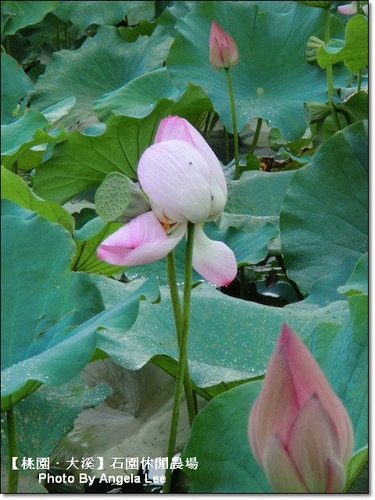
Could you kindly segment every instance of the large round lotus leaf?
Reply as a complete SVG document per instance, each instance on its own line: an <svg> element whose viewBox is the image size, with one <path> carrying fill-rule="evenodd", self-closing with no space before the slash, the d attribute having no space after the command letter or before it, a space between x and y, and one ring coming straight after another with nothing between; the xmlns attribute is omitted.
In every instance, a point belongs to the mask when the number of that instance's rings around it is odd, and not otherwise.
<svg viewBox="0 0 375 500"><path fill-rule="evenodd" d="M96 342L95 331L85 331L80 335L72 335L75 326L80 324L103 309L103 304L100 292L86 275L70 272L70 263L75 247L70 235L61 225L52 223L40 216L29 217L33 213L23 209L19 209L21 216L7 215L7 207L15 204L7 200L3 204L2 235L2 364L2 396L5 396L6 404L10 403L9 397L13 395L13 403L26 396L36 388L35 382L54 385L65 382L78 373L89 360L95 348Z"/></svg>
<svg viewBox="0 0 375 500"><path fill-rule="evenodd" d="M304 339L321 321L341 325L347 317L347 304L345 295L342 301L333 302L326 306L318 308L316 304L295 303L283 308L267 306L230 297L216 290L212 285L202 284L192 289L189 343L189 361L192 380L200 387L210 387L217 384L249 379L263 375L276 338L283 322L288 322ZM169 366L171 358L177 359L178 349L169 292L165 287L161 287L161 301L154 304L142 300L136 323L124 334L123 330L100 331L98 335L98 347L118 363L131 370L139 369L156 355L159 359L158 364L163 368ZM114 293L116 303L125 292L124 287L112 280L111 289L103 293L104 300L111 300ZM96 281L102 292L101 283Z"/></svg>
<svg viewBox="0 0 375 500"><path fill-rule="evenodd" d="M30 394L42 383L49 385L59 385L66 382L78 373L90 359L95 349L98 330L116 328L123 332L132 325L137 315L140 295L155 294L155 281L149 280L141 289L128 296L128 300L120 302L114 307L105 310L101 294L88 274L69 271L75 250L75 245L70 235L61 225L53 223L9 201L4 199L2 226L2 347L1 351L2 375L2 409L7 409Z"/></svg>
<svg viewBox="0 0 375 500"><path fill-rule="evenodd" d="M176 26L178 33L169 53L166 67L171 71L173 84L182 87L188 82L201 86L213 102L215 109L228 130L232 130L232 123L225 70L215 70L209 63L209 35L213 19L227 32L232 36L238 46L239 54L239 63L230 69L234 90L239 128L241 129L250 118L259 117L266 119L271 127L279 128L285 139L292 140L301 137L307 127L304 114L304 101L326 102L327 98L327 88L325 72L316 65L308 64L305 59L305 45L310 35L323 37L324 9L313 9L294 2L202 2L190 13L181 19ZM332 19L336 26L331 28L333 34L338 28L336 19Z"/></svg>
<svg viewBox="0 0 375 500"><path fill-rule="evenodd" d="M348 254L358 258L368 250L368 141L365 122L359 122L332 136L315 154L311 162L296 172L285 195L280 217L280 225L282 249L289 277L295 281L303 293L308 293L315 281L333 271Z"/></svg>
<svg viewBox="0 0 375 500"><path fill-rule="evenodd" d="M164 32L156 29L151 37L144 36L138 38L135 42L129 43L122 39L115 27L109 26L101 26L94 37L89 37L79 49L72 51L62 50L54 54L52 59L47 66L45 73L38 79L32 104L35 109L41 110L67 97L74 96L77 100L76 104L64 120L71 124L75 122L85 125L97 120L93 110L93 102L105 93L120 87L134 78L162 66L172 39Z"/></svg>
<svg viewBox="0 0 375 500"><path fill-rule="evenodd" d="M170 80L170 75L167 69L164 67L146 73L132 80L128 83L121 87L105 94L94 103L94 109L102 120L114 114L136 117L140 118L149 115L152 110L163 102L166 108L172 108L169 114L175 114L188 119L194 126L201 113L213 109L212 104L202 89L203 88L188 84L187 88L182 90L175 87Z"/></svg>

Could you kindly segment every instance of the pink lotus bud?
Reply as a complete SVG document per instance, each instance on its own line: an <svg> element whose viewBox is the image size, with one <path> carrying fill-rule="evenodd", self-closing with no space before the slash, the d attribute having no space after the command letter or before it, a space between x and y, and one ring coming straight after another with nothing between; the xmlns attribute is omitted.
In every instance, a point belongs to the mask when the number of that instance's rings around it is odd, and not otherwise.
<svg viewBox="0 0 375 500"><path fill-rule="evenodd" d="M356 1L354 1L349 4L339 5L337 9L341 14L346 15L352 15L357 13L357 10Z"/></svg>
<svg viewBox="0 0 375 500"><path fill-rule="evenodd" d="M211 65L216 69L228 68L237 64L239 59L239 55L237 45L231 36L227 33L214 21L212 23L209 41L210 52L209 59Z"/></svg>
<svg viewBox="0 0 375 500"><path fill-rule="evenodd" d="M290 327L284 324L275 349L269 363L262 389L250 412L248 431L250 445L257 460L264 470L274 491L280 493L332 493L342 491L345 485L345 466L351 455L353 446L353 432L351 423L343 404L333 391L317 363L307 348Z"/></svg>

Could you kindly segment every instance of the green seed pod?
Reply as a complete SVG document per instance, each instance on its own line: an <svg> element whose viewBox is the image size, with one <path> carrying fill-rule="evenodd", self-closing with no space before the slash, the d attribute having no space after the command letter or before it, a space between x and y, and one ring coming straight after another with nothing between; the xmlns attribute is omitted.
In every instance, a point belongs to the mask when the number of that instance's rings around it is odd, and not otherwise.
<svg viewBox="0 0 375 500"><path fill-rule="evenodd" d="M103 219L109 222L118 222L125 223L140 214L149 210L150 206L149 202L145 195L138 185L125 175L119 172L111 172L106 177L101 185L96 192L95 197L95 208L98 215Z"/></svg>

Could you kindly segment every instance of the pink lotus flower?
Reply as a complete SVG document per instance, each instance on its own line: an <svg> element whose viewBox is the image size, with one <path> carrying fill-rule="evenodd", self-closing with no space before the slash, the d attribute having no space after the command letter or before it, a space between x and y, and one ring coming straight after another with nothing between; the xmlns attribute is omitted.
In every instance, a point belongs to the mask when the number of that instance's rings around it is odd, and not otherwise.
<svg viewBox="0 0 375 500"><path fill-rule="evenodd" d="M209 41L210 54L209 57L210 64L216 69L228 68L237 64L239 59L238 47L232 37L221 28L219 24L214 21L212 23Z"/></svg>
<svg viewBox="0 0 375 500"><path fill-rule="evenodd" d="M220 164L214 153L200 134L189 122L182 118L170 116L162 120L156 134L154 144L145 150L138 164L138 177L142 188L149 197L152 211L141 214L107 238L99 245L97 253L99 258L113 264L127 266L149 263L165 257L178 243L186 233L188 221L195 224L195 233L193 251L193 266L203 277L217 285L222 286L231 282L237 274L237 263L232 250L222 242L210 240L204 233L201 223L216 217L223 211L227 198L227 188L225 178Z"/></svg>
<svg viewBox="0 0 375 500"><path fill-rule="evenodd" d="M332 389L317 363L307 348L289 326L283 325L275 350L270 361L261 391L250 413L248 430L250 445L257 460L263 468L274 491L281 493L330 493L342 491L345 485L345 466L351 455L353 446L353 432L351 422L343 405Z"/></svg>

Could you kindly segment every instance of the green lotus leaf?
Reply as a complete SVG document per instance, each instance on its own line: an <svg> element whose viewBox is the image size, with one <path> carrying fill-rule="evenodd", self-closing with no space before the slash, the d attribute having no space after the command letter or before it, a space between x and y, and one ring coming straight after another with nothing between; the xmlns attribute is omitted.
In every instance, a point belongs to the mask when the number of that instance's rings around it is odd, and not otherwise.
<svg viewBox="0 0 375 500"><path fill-rule="evenodd" d="M77 249L72 262L72 268L76 271L82 271L90 273L98 273L113 276L120 272L124 268L119 266L113 265L98 259L97 254L97 248L101 242L113 232L121 227L121 224L115 222L110 224L99 217L95 217L89 221L80 229L74 232L74 236Z"/></svg>
<svg viewBox="0 0 375 500"><path fill-rule="evenodd" d="M262 381L252 381L230 390L214 398L198 415L194 420L190 436L182 454L183 459L194 456L199 457L200 466L195 470L185 469L190 478L190 493L270 493L271 490L264 473L257 462L250 448L247 431L249 414L262 385ZM363 308L366 299L357 295L350 307L351 316L347 323L340 329L331 330L331 325L323 324L309 335L306 342L335 391L342 400L350 415L355 433L355 450L361 450L367 443L368 414L367 361L367 335L366 331L367 313ZM363 464L363 453L351 467L362 470ZM361 492L366 492L366 486L364 481Z"/></svg>
<svg viewBox="0 0 375 500"><path fill-rule="evenodd" d="M366 122L358 122L337 133L324 143L315 153L310 163L296 171L286 193L282 206L280 217L280 229L282 249L289 277L296 282L302 293L307 294L316 280L328 274L348 255L354 255L357 259L368 250L368 180L367 137Z"/></svg>
<svg viewBox="0 0 375 500"><path fill-rule="evenodd" d="M74 219L61 205L53 201L49 202L41 199L34 194L21 177L9 171L2 166L1 169L1 180L2 184L1 189L1 194L2 198L10 200L30 210L34 211L38 214L53 222L57 222L63 225L68 231L72 232L74 228Z"/></svg>
<svg viewBox="0 0 375 500"><path fill-rule="evenodd" d="M247 434L248 416L261 387L261 381L253 381L239 386L215 397L198 415L194 420L190 436L182 454L184 461L189 457L196 456L199 464L196 470L185 469L190 479L189 493L268 493L272 492L264 473L251 452Z"/></svg>
<svg viewBox="0 0 375 500"><path fill-rule="evenodd" d="M122 87L104 95L94 103L94 109L102 119L113 114L118 115L134 116L140 118L149 115L156 105L160 105L158 101L163 100L166 106L172 106L171 100L176 103L173 107L173 113L186 118L190 121L194 123L195 116L207 110L212 110L212 105L208 97L201 88L188 84L185 91L178 89L172 84L169 73L165 67L146 73L134 79Z"/></svg>
<svg viewBox="0 0 375 500"><path fill-rule="evenodd" d="M31 110L30 111L17 120L7 125L2 126L2 147L1 152L2 154L11 155L16 151L26 142L32 142L35 132L39 129L45 128L49 121L41 113Z"/></svg>
<svg viewBox="0 0 375 500"><path fill-rule="evenodd" d="M356 121L359 121L368 119L368 102L369 100L367 91L362 90L351 95L346 102L340 103L337 104L337 108L341 110L349 116L353 123Z"/></svg>
<svg viewBox="0 0 375 500"><path fill-rule="evenodd" d="M26 119L23 117L16 121L2 127L4 141L3 145L5 149L8 145L11 149L2 154L2 163L7 169L16 168L23 170L31 170L41 163L44 157L46 158L50 154L49 149L51 147L67 138L67 133L64 128L60 127L48 132L39 127L44 125L45 121L41 114L37 113L38 117L34 122L32 118ZM24 129L22 125L26 125L29 129ZM31 110L30 115L36 113ZM21 136L25 139L23 142Z"/></svg>
<svg viewBox="0 0 375 500"><path fill-rule="evenodd" d="M267 361L283 322L287 322L304 338L321 322L334 324L339 328L345 321L348 315L347 297L323 307L302 302L289 305L283 308L267 306L234 298L221 293L210 284L201 284L192 290L190 331L189 338L189 365L192 379L197 386L207 388L223 382L227 383L242 381L263 375L266 369ZM174 369L169 361L177 359L178 351L171 304L168 288L161 286L161 301L153 304L142 300L136 323L124 334L121 330L99 331L98 347L118 363L128 369L135 370L140 368L152 359L157 359L160 366L168 371ZM125 299L127 295L127 287L120 283L112 282L111 289L102 287L103 277L97 277L95 280L103 294L105 302L111 304Z"/></svg>
<svg viewBox="0 0 375 500"><path fill-rule="evenodd" d="M52 223L44 218L35 215L29 219L31 213L24 209L20 210L24 217L7 215L7 207L15 204L4 199L2 227L2 282L4 299L2 303L2 378L3 382L2 395L2 402L8 406L27 396L31 390L36 388L35 383L45 383L54 385L66 382L80 370L89 360L95 348L96 342L95 331L84 331L75 336L75 327L103 309L103 305L100 293L87 276L69 272L71 258L74 251L74 244L69 234L61 225Z"/></svg>
<svg viewBox="0 0 375 500"><path fill-rule="evenodd" d="M147 15L152 19L154 12L154 7L152 2L134 1L119 1L107 3L104 9L101 1L85 1L77 3L73 1L66 1L62 2L58 2L58 6L53 13L61 20L66 22L70 21L83 29L87 28L91 25L115 25L124 20L126 16L133 18L131 22L135 24L141 19L145 19Z"/></svg>
<svg viewBox="0 0 375 500"><path fill-rule="evenodd" d="M2 407L5 411L38 388L40 384L57 385L65 383L79 372L91 358L96 347L98 329L129 328L137 317L139 298L142 294L155 293L152 280L128 297L128 301L119 303L113 308L105 310L100 292L87 274L70 272L70 267L75 247L70 235L62 226L53 223L5 199L3 203L2 240L2 284L3 288L2 315Z"/></svg>
<svg viewBox="0 0 375 500"><path fill-rule="evenodd" d="M151 144L157 128L162 118L171 114L176 114L190 120L194 126L202 112L212 109L212 105L200 88L189 86L177 102L163 98L158 101L150 114L142 118L123 116L115 116L107 120L105 131L99 135L93 136L84 135L77 131L72 132L64 143L57 144L50 159L44 162L37 168L34 183L35 193L44 198L64 202L81 192L99 185L110 172L121 172L135 181L138 161L144 150ZM132 109L143 114L145 107L135 105Z"/></svg>
<svg viewBox="0 0 375 500"><path fill-rule="evenodd" d="M32 89L32 84L30 79L18 64L17 61L7 54L1 53L1 120L2 124L7 124L13 121L14 118L17 114L17 109L21 100L26 98L30 93ZM12 82L11 86L8 82Z"/></svg>
<svg viewBox="0 0 375 500"><path fill-rule="evenodd" d="M16 411L18 446L20 456L35 457L49 457L54 449L65 435L72 429L74 421L78 414L86 408L93 408L104 400L110 392L110 388L104 383L91 388L78 376L59 387L43 386L37 391L18 403ZM23 469L19 467L19 482L18 493L46 493L45 489L39 482L37 475L32 473L36 470ZM6 436L7 432L7 422L5 421L3 426L2 441L2 458L4 467L8 465ZM3 473L3 480L6 479L5 467ZM50 458L51 469L54 465Z"/></svg>
<svg viewBox="0 0 375 500"><path fill-rule="evenodd" d="M70 96L75 96L77 103L63 120L70 124L78 123L84 127L93 122L99 121L93 110L93 103L105 93L120 87L137 77L149 71L162 67L172 39L166 33L156 29L151 37L146 36L140 37L134 42L126 42L118 33L117 28L110 26L101 26L95 36L87 38L79 49L70 51L64 50L54 53L52 59L47 66L45 72L38 80L35 86L32 102L33 108L40 111Z"/></svg>
<svg viewBox="0 0 375 500"><path fill-rule="evenodd" d="M58 1L35 1L31 3L28 1L6 1L1 3L2 25L2 35L4 36L13 34L23 28L37 23L43 19L45 15L55 9L59 3Z"/></svg>
<svg viewBox="0 0 375 500"><path fill-rule="evenodd" d="M365 253L357 262L355 267L346 284L346 285L338 287L338 292L347 294L349 296L356 294L368 294L369 267L368 266L368 253Z"/></svg>
<svg viewBox="0 0 375 500"><path fill-rule="evenodd" d="M328 333L329 326L325 324L318 325L307 339L306 343L319 363L337 395L341 398L353 423L355 442L354 452L368 444L368 413L369 407L368 394L368 297L364 294L357 294L348 298L349 316L339 329L332 333ZM345 370L342 370L341 366L345 366Z"/></svg>
<svg viewBox="0 0 375 500"><path fill-rule="evenodd" d="M261 227L266 223L271 223L278 227L282 202L286 191L295 173L294 170L282 172L273 172L253 171L244 173L239 181L230 181L228 184L228 200L223 214L221 220L221 226L225 227L232 225L240 229L247 231L252 231Z"/></svg>

